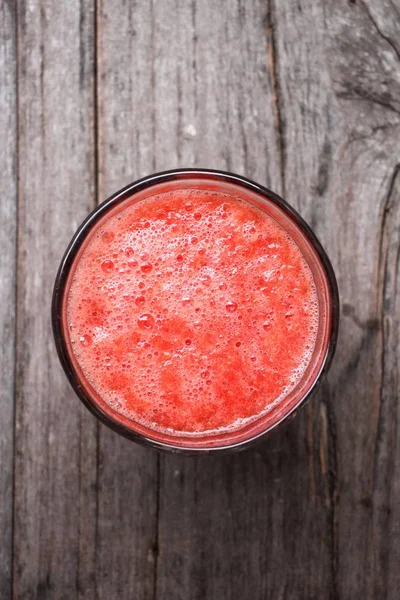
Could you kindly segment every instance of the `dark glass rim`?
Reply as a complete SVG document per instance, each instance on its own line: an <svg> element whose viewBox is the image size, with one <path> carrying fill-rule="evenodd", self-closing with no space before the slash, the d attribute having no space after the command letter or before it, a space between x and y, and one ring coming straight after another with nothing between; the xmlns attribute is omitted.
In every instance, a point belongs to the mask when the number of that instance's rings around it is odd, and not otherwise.
<svg viewBox="0 0 400 600"><path fill-rule="evenodd" d="M330 367L336 348L339 323L339 296L337 282L330 260L315 234L299 214L284 200L274 192L242 176L223 171L206 169L178 169L158 173L142 178L118 191L93 210L79 227L69 244L60 264L55 281L52 300L52 325L56 348L62 366L75 392L87 408L106 425L119 434L136 442L159 450L189 454L200 454L228 452L246 448L263 438L274 429L294 415L304 405L319 386ZM79 380L69 353L63 330L62 320L63 316L63 300L70 270L81 247L92 228L110 209L114 208L135 194L155 185L175 180L194 179L194 178L234 184L257 194L276 204L285 214L289 216L309 242L317 255L325 274L330 296L330 324L329 339L323 363L317 375L307 391L296 403L276 421L252 437L233 443L210 447L194 447L165 443L144 435L125 426L100 410L96 403L86 391Z"/></svg>

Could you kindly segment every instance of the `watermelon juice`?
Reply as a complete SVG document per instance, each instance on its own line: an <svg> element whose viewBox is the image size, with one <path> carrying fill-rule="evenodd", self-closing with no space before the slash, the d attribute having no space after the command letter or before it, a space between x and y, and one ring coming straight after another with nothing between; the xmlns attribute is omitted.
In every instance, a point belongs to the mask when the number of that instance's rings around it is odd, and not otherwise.
<svg viewBox="0 0 400 600"><path fill-rule="evenodd" d="M56 327L60 327L63 346L61 357L81 396L99 416L122 433L166 447L203 450L239 445L261 435L289 414L311 390L329 354L335 305L330 275L317 250L283 203L279 206L271 191L266 197L228 176L199 172L160 175L137 190L125 190L96 211L94 220L78 232L74 257L67 256Z"/></svg>

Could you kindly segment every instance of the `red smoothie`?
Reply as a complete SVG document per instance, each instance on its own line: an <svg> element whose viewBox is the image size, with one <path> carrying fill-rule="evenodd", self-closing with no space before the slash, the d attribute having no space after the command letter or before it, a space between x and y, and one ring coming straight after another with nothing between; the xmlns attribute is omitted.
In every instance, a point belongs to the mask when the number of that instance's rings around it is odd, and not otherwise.
<svg viewBox="0 0 400 600"><path fill-rule="evenodd" d="M232 194L188 188L153 195L138 201L133 197L111 212L88 236L71 273L66 305L66 318L70 349L83 377L117 420L135 429L138 424L160 435L194 437L238 431L263 415L277 410L301 380L313 354L321 315L313 275L299 247L281 225L264 211Z"/></svg>

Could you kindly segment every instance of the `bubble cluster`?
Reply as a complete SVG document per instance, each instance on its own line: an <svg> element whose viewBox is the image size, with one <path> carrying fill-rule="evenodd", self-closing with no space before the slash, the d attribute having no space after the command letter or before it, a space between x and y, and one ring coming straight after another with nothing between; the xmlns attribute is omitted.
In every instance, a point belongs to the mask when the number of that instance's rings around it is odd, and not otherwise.
<svg viewBox="0 0 400 600"><path fill-rule="evenodd" d="M281 403L301 380L312 356L319 324L318 300L311 272L298 247L278 223L262 211L229 194L187 189L155 195L139 202L129 202L101 222L88 240L73 273L67 307L70 335L74 355L88 381L105 402L120 414L155 430L172 434L198 435L238 429Z"/></svg>

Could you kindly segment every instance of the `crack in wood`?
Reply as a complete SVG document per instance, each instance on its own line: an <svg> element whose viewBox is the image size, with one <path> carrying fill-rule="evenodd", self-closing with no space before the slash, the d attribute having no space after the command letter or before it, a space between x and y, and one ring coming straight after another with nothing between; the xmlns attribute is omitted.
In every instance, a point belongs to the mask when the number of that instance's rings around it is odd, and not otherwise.
<svg viewBox="0 0 400 600"><path fill-rule="evenodd" d="M194 113L195 123L197 123L198 113L198 84L197 61L197 49L198 37L196 31L196 15L197 11L196 6L196 0L192 0L191 7L192 40L193 52L192 65L194 88ZM197 156L197 143L194 148L193 165L197 166L198 161Z"/></svg>
<svg viewBox="0 0 400 600"><path fill-rule="evenodd" d="M13 370L12 374L13 380L12 398L13 402L12 427L12 462L11 485L11 518L9 582L10 596L12 598L16 597L16 575L15 571L16 565L14 550L15 546L16 514L16 480L15 476L16 468L16 450L17 428L16 401L18 394L18 372L17 367L19 330L20 328L20 315L17 309L19 294L19 280L17 270L19 262L20 249L19 240L20 234L19 227L20 205L20 165L19 161L20 153L20 141L21 127L19 107L20 107L20 88L19 83L21 48L20 49L19 22L19 2L10 3L11 9L11 15L14 20L13 25L13 33L15 37L15 67L14 71L15 81L15 133L16 137L15 144L15 200L16 204L15 213L15 246L14 257L16 268L14 279L14 301L15 311L13 336L14 340L13 359Z"/></svg>
<svg viewBox="0 0 400 600"><path fill-rule="evenodd" d="M157 457L156 470L156 499L155 522L155 528L154 543L152 551L154 560L153 579L153 600L157 600L158 584L158 561L159 557L160 541L159 537L160 533L159 529L160 513L160 505L161 483L161 457L158 453Z"/></svg>
<svg viewBox="0 0 400 600"><path fill-rule="evenodd" d="M93 29L93 36L94 40L93 45L93 125L92 130L94 154L93 158L94 178L94 194L96 206L100 203L101 177L101 145L99 121L100 111L100 89L99 74L100 64L99 66L100 52L99 48L100 42L100 24L98 0L94 0Z"/></svg>
<svg viewBox="0 0 400 600"><path fill-rule="evenodd" d="M280 83L279 68L279 60L277 46L277 37L275 15L274 0L267 0L266 29L269 41L268 48L268 58L272 89L273 110L275 117L275 128L277 133L280 158L281 194L285 199L286 191L285 178L286 162L285 122L283 116L283 97Z"/></svg>
<svg viewBox="0 0 400 600"><path fill-rule="evenodd" d="M152 105L152 139L153 147L152 170L155 171L156 169L156 100L156 83L155 62L156 58L155 37L155 15L154 0L150 0L150 7L151 29L151 83Z"/></svg>
<svg viewBox="0 0 400 600"><path fill-rule="evenodd" d="M78 522L77 538L76 561L76 569L75 580L76 598L78 599L80 595L80 574L81 552L80 550L82 533L81 528L81 521L79 517ZM81 466L82 454L81 448L82 440L82 420L80 417L79 422L79 430L78 459L78 463L79 467ZM80 516L81 508L81 502L82 480L82 475L81 468L79 468L78 479L78 490L79 506L78 508Z"/></svg>
<svg viewBox="0 0 400 600"><path fill-rule="evenodd" d="M390 493L394 472L394 460L389 457L394 455L397 425L395 415L395 406L396 388L399 393L396 369L394 364L390 372L390 334L393 327L392 335L396 335L394 330L398 325L395 312L393 308L394 323L391 315L393 307L386 302L386 294L390 295L388 274L391 266L389 262L390 240L395 230L399 241L400 225L399 213L396 223L395 209L399 207L398 196L396 192L396 185L399 181L400 169L400 164L397 164L391 177L382 214L381 233L379 248L378 277L378 311L380 315L380 328L381 334L379 403L373 461L372 491L371 489L373 515L372 526L373 540L377 532L380 540L384 534L384 543L377 541L377 552L375 568L377 575L374 582L374 586L376 597L386 597L388 593L388 572L390 552ZM399 276L397 258L394 261L394 281L392 281L393 293L396 294L396 283ZM397 344L395 339L392 350L396 353ZM400 244L397 240L397 257Z"/></svg>
<svg viewBox="0 0 400 600"><path fill-rule="evenodd" d="M328 386L324 384L323 389L324 398L323 403L326 411L328 439L328 447L327 451L328 463L328 469L326 475L327 486L330 500L329 513L329 549L331 569L332 589L332 598L338 598L339 580L339 551L338 528L338 513L339 495L337 470L338 468L338 458L337 454L338 442L335 413L330 399L330 395Z"/></svg>
<svg viewBox="0 0 400 600"><path fill-rule="evenodd" d="M95 515L94 543L95 547L94 550L95 562L94 585L95 593L97 599L99 596L98 579L96 575L97 571L98 556L99 550L99 513L100 509L99 498L99 491L100 469L101 460L100 447L100 426L97 422L96 427L96 471L95 475L96 487Z"/></svg>

